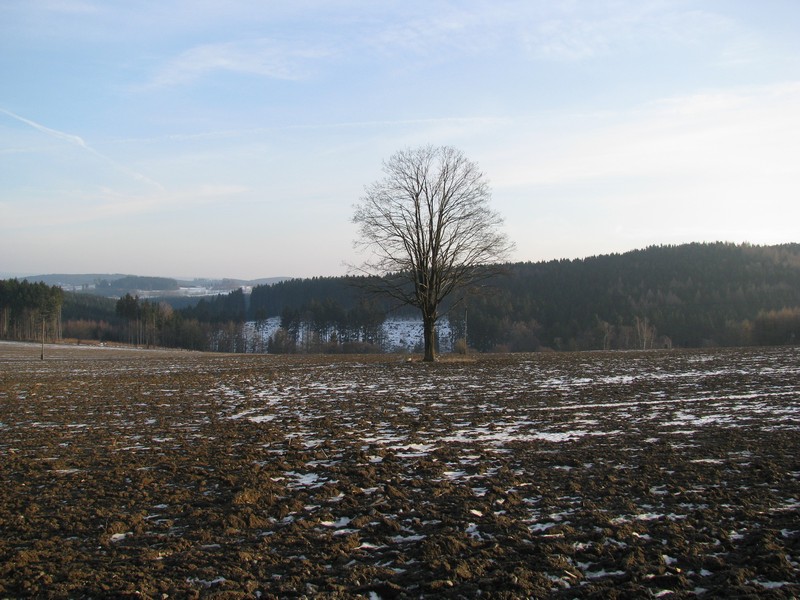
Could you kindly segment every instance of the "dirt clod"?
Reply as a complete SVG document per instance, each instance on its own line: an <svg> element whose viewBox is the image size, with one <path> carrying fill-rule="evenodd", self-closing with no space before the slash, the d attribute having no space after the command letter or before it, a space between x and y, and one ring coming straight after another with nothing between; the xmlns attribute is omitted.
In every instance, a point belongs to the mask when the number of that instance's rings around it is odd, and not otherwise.
<svg viewBox="0 0 800 600"><path fill-rule="evenodd" d="M790 598L800 596L800 359L792 348L653 352L478 356L468 362L443 362L433 371L394 357L234 356L53 347L41 362L37 347L0 343L0 593L3 597L274 598L536 598L723 597Z"/></svg>

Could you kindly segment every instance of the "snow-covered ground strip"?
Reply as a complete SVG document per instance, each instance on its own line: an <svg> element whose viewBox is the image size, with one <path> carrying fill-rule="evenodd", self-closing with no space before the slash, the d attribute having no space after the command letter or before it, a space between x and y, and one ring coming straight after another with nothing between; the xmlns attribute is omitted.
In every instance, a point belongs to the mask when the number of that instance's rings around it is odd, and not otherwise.
<svg viewBox="0 0 800 600"><path fill-rule="evenodd" d="M407 319L387 318L381 328L380 345L385 352L411 352L421 347L423 337L422 322L417 319ZM260 322L253 321L245 323L245 335L248 348L257 347L266 348L269 341L281 326L281 317L272 317ZM452 334L448 318L442 318L437 324L437 334L439 341L439 351L444 352L452 352ZM300 340L304 338L305 332L301 331L299 335ZM253 342L257 340L258 344Z"/></svg>

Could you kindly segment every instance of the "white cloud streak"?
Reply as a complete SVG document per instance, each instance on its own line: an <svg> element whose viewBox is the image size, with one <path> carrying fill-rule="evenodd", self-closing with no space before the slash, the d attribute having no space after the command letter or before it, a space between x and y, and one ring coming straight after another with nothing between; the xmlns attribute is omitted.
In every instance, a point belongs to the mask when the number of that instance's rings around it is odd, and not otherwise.
<svg viewBox="0 0 800 600"><path fill-rule="evenodd" d="M79 136L67 133L47 127L41 124L23 117L4 108L0 107L0 112L41 132L56 138L70 142L90 151L90 149L84 140Z"/></svg>
<svg viewBox="0 0 800 600"><path fill-rule="evenodd" d="M6 109L0 107L0 112L16 120L29 126L38 131L54 138L68 142L79 147L98 158L106 162L136 180L147 185L163 190L164 188L161 184L140 173L121 164L107 156L99 152L85 142L83 138L77 135L67 133L48 127L37 122L26 118Z"/></svg>

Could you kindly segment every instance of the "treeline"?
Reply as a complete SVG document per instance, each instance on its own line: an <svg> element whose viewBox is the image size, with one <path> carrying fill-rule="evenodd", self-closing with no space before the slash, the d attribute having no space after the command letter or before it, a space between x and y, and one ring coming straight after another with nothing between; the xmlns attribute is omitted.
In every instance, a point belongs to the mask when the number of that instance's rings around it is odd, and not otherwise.
<svg viewBox="0 0 800 600"><path fill-rule="evenodd" d="M624 253L577 259L507 265L506 273L467 293L464 302L455 307L443 306L455 336L466 336L469 347L482 351L510 351L616 349L791 344L800 339L800 329L795 318L800 309L800 245L759 246L722 243L698 244L659 246ZM298 312L317 330L326 331L337 328L342 312L354 310L363 295L361 282L352 278L315 278L253 288L249 312L250 318L284 315L287 310ZM392 305L378 299L379 308L386 314Z"/></svg>
<svg viewBox="0 0 800 600"><path fill-rule="evenodd" d="M27 341L36 340L55 340L61 337L61 311L64 295L61 288L40 283L31 283L25 280L10 279L12 280L0 280L0 339Z"/></svg>
<svg viewBox="0 0 800 600"><path fill-rule="evenodd" d="M800 308L800 244L767 247L718 243L652 247L617 255L600 256L577 260L510 265L508 277L497 281L492 294L480 294L470 301L469 342L479 349L535 350L544 347L560 350L589 349L763 345L796 343L800 330L790 316Z"/></svg>
<svg viewBox="0 0 800 600"><path fill-rule="evenodd" d="M158 346L202 350L241 352L249 350L244 333L245 313L241 310L243 293L239 292L217 300L224 306L238 305L233 319L212 318L208 315L194 316L197 307L184 311L176 311L165 301L142 299L127 293L118 300L82 293L64 292L60 287L24 280L0 280L0 339L23 341L55 341L63 338L104 342L119 342L147 346Z"/></svg>
<svg viewBox="0 0 800 600"><path fill-rule="evenodd" d="M117 300L86 294L66 292L62 314L64 339L71 339L126 343L148 347L166 347L205 351L242 352L247 350L244 340L244 322L201 321L185 313L189 311L176 310L165 300L139 298L128 293Z"/></svg>
<svg viewBox="0 0 800 600"><path fill-rule="evenodd" d="M458 306L444 306L453 342L465 339L469 347L482 351L574 350L796 344L800 338L800 244L761 246L718 243L652 247L631 252L578 259L507 265L505 273L468 292ZM68 293L63 296L63 337L87 338L196 349L243 352L318 352L378 350L381 326L387 315L416 317L413 310L394 311L388 299L368 296L364 279L349 277L322 277L292 280L254 287L250 296L241 290L197 301L195 305L178 309L158 299L143 300L126 294L119 301ZM31 300L26 318L4 301L1 336L22 339L36 322L37 301ZM246 322L256 322L255 330L269 319L280 318L280 329L267 340L253 336ZM12 280L14 285L40 286Z"/></svg>

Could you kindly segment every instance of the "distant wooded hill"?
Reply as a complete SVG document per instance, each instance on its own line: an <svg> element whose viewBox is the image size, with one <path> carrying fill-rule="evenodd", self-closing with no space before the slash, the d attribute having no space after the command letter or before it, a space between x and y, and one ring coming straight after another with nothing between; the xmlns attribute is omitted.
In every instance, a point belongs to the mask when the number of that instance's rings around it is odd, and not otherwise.
<svg viewBox="0 0 800 600"><path fill-rule="evenodd" d="M172 298L178 296L194 296L198 298L206 295L211 296L226 293L244 286L248 288L257 285L266 285L289 279L285 277L262 278L255 280L225 279L207 279L178 280L174 278L113 274L46 274L23 278L29 281L60 287L66 291L76 291L108 297L120 297L127 293L151 296L156 295Z"/></svg>
<svg viewBox="0 0 800 600"><path fill-rule="evenodd" d="M485 349L497 344L507 345L512 349L532 349L538 345L561 349L622 348L673 345L685 347L717 345L775 344L794 343L800 331L800 244L765 247L717 243L654 247L622 254L540 263L511 265L508 278L498 280L496 292L479 296L470 302L470 333Z"/></svg>
<svg viewBox="0 0 800 600"><path fill-rule="evenodd" d="M700 243L675 246L657 246L629 252L581 259L509 264L504 275L493 278L483 288L469 290L463 303L445 307L454 338L467 338L470 347L483 351L512 351L646 348L680 346L795 344L800 340L800 244L769 246ZM242 341L243 322L281 317L281 348L340 352L345 344L362 349L374 336L375 328L393 308L385 299L366 297L360 279L347 277L318 277L253 286L251 295L240 290L173 307L155 298L144 300L129 296L123 303L78 293L65 293L61 317L65 336L131 340L132 322L137 323L138 341L171 346L238 351L255 348ZM219 339L239 340L220 347ZM296 343L301 335L306 337L304 345ZM399 315L417 316L407 309Z"/></svg>
<svg viewBox="0 0 800 600"><path fill-rule="evenodd" d="M657 246L625 253L577 259L507 265L506 274L467 294L465 302L449 313L451 329L463 334L464 320L470 346L483 351L498 349L525 351L547 348L558 349L648 348L673 345L685 347L794 343L800 335L800 244L765 246L696 243L676 246ZM362 297L356 282L346 278L321 278L306 280L293 280L253 289L250 307L251 316L283 315L287 311L310 312L309 319L321 314L354 309Z"/></svg>

